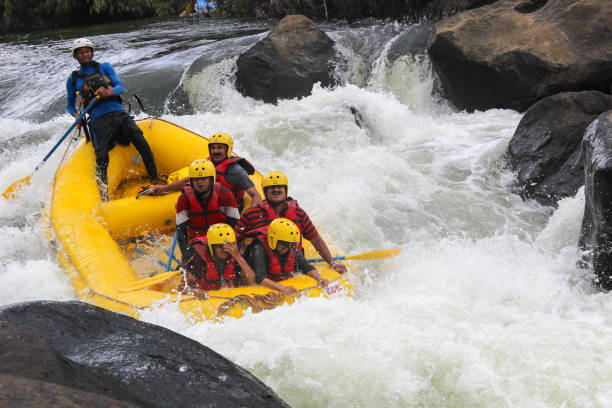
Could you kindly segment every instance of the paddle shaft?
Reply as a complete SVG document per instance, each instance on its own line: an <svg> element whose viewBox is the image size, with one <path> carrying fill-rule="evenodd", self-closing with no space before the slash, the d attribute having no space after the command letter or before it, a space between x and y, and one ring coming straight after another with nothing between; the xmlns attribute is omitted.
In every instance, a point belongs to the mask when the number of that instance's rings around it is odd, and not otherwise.
<svg viewBox="0 0 612 408"><path fill-rule="evenodd" d="M36 167L34 170L34 172L38 170L49 158L55 151L59 146L71 132L78 124L82 119L93 107L98 100L99 97L96 97L85 109L78 117L75 121L67 131L53 147Z"/></svg>
<svg viewBox="0 0 612 408"><path fill-rule="evenodd" d="M169 253L172 255L174 254L174 251L176 246L178 235L178 227L175 231L175 232ZM169 271L171 267L171 263L173 258L173 256L170 256L169 255L167 266L166 264L166 269L167 273Z"/></svg>
<svg viewBox="0 0 612 408"><path fill-rule="evenodd" d="M166 255L171 256L174 261L180 266L181 265L181 261L172 253L162 248L160 243L155 239L153 235L148 235L148 237L158 248L162 249L162 250Z"/></svg>
<svg viewBox="0 0 612 408"><path fill-rule="evenodd" d="M173 278L182 274L182 270L177 270L168 272L167 272L151 277L138 280L118 288L117 290L120 292L128 292L143 289L150 286L161 283L168 280Z"/></svg>
<svg viewBox="0 0 612 408"><path fill-rule="evenodd" d="M158 259L156 258L152 255L138 248L134 247L134 250L139 253L146 256L151 258L157 262L160 265L165 268L166 268L166 264Z"/></svg>
<svg viewBox="0 0 612 408"><path fill-rule="evenodd" d="M310 263L321 262L325 261L325 259L323 258L316 258L312 259L307 259L306 261ZM335 260L345 260L346 258L346 256L337 256L330 259Z"/></svg>
<svg viewBox="0 0 612 408"><path fill-rule="evenodd" d="M332 257L332 260L363 260L361 261L386 259L394 257L398 255L401 250L399 247L394 249L372 251L360 254ZM307 259L307 261L312 263L326 261L322 258L317 258L315 259Z"/></svg>
<svg viewBox="0 0 612 408"><path fill-rule="evenodd" d="M179 275L182 271L176 271L173 273L163 273L153 277L140 280L127 285L119 289L120 291L125 292L142 289L152 285L160 283ZM397 248L398 249L393 249L367 252L362 254L332 257L333 260L349 260L353 259L358 260L369 260L390 258L398 255L401 249ZM307 262L321 262L325 260L322 258L315 259L308 259ZM174 237L171 251L173 252L177 237L176 232ZM173 259L169 258L169 262Z"/></svg>

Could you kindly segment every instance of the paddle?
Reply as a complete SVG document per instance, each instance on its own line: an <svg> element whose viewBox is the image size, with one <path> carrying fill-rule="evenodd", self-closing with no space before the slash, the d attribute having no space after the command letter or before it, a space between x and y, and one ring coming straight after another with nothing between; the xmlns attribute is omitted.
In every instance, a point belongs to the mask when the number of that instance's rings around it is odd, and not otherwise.
<svg viewBox="0 0 612 408"><path fill-rule="evenodd" d="M138 248L134 247L133 246L133 250L156 261L157 263L165 269L166 268L166 264L152 255Z"/></svg>
<svg viewBox="0 0 612 408"><path fill-rule="evenodd" d="M171 246L169 253L169 256L168 261L166 267L166 271L169 271L171 267L171 262L172 262L177 241L178 233L178 227L175 231L175 232Z"/></svg>
<svg viewBox="0 0 612 408"><path fill-rule="evenodd" d="M160 283L183 273L181 270L177 270L159 274L155 276L139 280L126 285L117 290L121 292L128 292L141 289ZM395 249L373 251L355 255L333 257L332 260L376 260L385 259L397 256L401 250L399 247ZM325 260L320 258L318 259L309 259L308 262L320 262Z"/></svg>
<svg viewBox="0 0 612 408"><path fill-rule="evenodd" d="M135 199L137 199L137 201L140 197L145 196L151 195L153 193L153 189L151 188L145 188L136 195Z"/></svg>
<svg viewBox="0 0 612 408"><path fill-rule="evenodd" d="M123 286L117 289L120 292L128 292L143 289L150 286L163 282L181 274L182 272L180 269L175 271L171 271L159 274L152 277L138 280L129 284Z"/></svg>
<svg viewBox="0 0 612 408"><path fill-rule="evenodd" d="M67 131L61 138L53 147L36 167L33 172L26 176L18 180L9 186L2 194L3 197L8 200L14 198L16 194L16 190L20 189L23 186L30 183L30 179L33 174L40 169L40 168L48 159L55 151L64 140L78 124L84 116L85 114L89 112L96 102L98 101L99 97L96 97L86 108L79 116Z"/></svg>
<svg viewBox="0 0 612 408"><path fill-rule="evenodd" d="M374 260L378 260L391 258L397 256L400 252L402 248L394 248L396 249L381 250L368 252L360 254L353 255L332 257L332 260L358 260L363 261ZM322 258L318 258L314 259L307 259L307 262L312 263L326 261Z"/></svg>
<svg viewBox="0 0 612 408"><path fill-rule="evenodd" d="M159 248L167 255L170 256L170 252L164 249L159 241L157 241L153 235L149 234L147 237ZM181 265L181 261L173 254L172 253L172 258L179 266Z"/></svg>

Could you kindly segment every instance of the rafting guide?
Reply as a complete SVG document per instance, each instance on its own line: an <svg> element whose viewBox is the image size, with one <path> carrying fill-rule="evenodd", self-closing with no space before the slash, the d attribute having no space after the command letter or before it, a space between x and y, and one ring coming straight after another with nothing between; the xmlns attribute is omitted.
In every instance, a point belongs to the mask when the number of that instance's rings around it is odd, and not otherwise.
<svg viewBox="0 0 612 408"><path fill-rule="evenodd" d="M331 253L326 243L320 235L305 211L298 205L297 201L288 196L288 181L286 175L281 172L269 172L261 178L261 186L266 200L259 203L244 211L236 226L236 232L239 239L244 239L252 235L254 231L266 226L276 219L281 217L289 219L296 225L302 235L311 242L317 251L333 270L344 274L347 270L346 266L333 260ZM301 249L301 242L296 245Z"/></svg>
<svg viewBox="0 0 612 408"><path fill-rule="evenodd" d="M187 262L194 254L193 249L190 243L193 239L205 236L210 226L219 223L226 223L233 227L240 216L239 210L234 196L230 190L215 182L215 168L212 162L204 158L193 161L189 168L189 182L183 186L182 192L177 201L175 207L176 211L177 239L182 256L182 263Z"/></svg>
<svg viewBox="0 0 612 408"><path fill-rule="evenodd" d="M196 253L185 263L185 275L183 281L179 284L178 291L184 294L194 295L200 298L207 298L207 290L217 290L223 288L232 288L242 285L253 285L255 281L254 271L240 254L233 228L227 224L219 223L211 226L204 237L196 238L189 242Z"/></svg>
<svg viewBox="0 0 612 408"><path fill-rule="evenodd" d="M126 146L132 143L142 158L152 184L157 184L158 180L157 169L152 151L143 134L133 120L123 109L120 96L124 91L124 87L110 63L99 63L93 60L94 52L93 42L86 38L79 38L74 41L72 47L72 56L80 63L80 68L72 73L68 78L66 85L67 93L67 111L76 118L80 117L75 105L83 103L87 105L97 97L101 98L89 113L89 130L96 157L96 175L98 179L100 193L103 201L109 201L107 171L109 159L109 151L118 143ZM83 101L77 101L78 94L83 97Z"/></svg>

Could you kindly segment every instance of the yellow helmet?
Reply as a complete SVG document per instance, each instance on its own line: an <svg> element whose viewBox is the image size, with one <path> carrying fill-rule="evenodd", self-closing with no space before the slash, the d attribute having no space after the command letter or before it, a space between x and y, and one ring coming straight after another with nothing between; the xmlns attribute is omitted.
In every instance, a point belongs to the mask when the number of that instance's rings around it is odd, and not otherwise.
<svg viewBox="0 0 612 408"><path fill-rule="evenodd" d="M227 157L230 157L233 149L233 140L231 136L227 133L217 132L212 135L208 140L209 152L210 154L210 145L218 143L219 144L225 144L227 147Z"/></svg>
<svg viewBox="0 0 612 408"><path fill-rule="evenodd" d="M207 234L207 241L209 250L212 256L214 254L213 251L212 245L221 244L229 242L236 242L236 238L234 230L230 225L222 223L218 223L209 227Z"/></svg>
<svg viewBox="0 0 612 408"><path fill-rule="evenodd" d="M288 181L286 175L281 172L275 171L277 172L271 172L264 175L261 180L262 191L267 187L279 185L284 185L288 192Z"/></svg>
<svg viewBox="0 0 612 408"><path fill-rule="evenodd" d="M216 173L214 164L210 161L205 159L197 159L190 164L189 171L189 178L196 178L213 177L213 182L215 179Z"/></svg>
<svg viewBox="0 0 612 408"><path fill-rule="evenodd" d="M276 249L278 241L283 241L296 244L300 242L300 231L294 222L285 218L277 218L271 222L268 228L267 236L268 244L271 249Z"/></svg>

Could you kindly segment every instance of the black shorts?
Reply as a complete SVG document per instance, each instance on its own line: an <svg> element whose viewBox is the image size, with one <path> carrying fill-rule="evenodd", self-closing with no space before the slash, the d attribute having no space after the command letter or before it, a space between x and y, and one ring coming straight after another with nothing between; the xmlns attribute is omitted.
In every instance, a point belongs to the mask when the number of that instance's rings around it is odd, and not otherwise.
<svg viewBox="0 0 612 408"><path fill-rule="evenodd" d="M127 146L134 138L138 138L143 136L142 132L135 123L133 119L124 111L111 112L99 117L92 121L92 130L94 149L99 150L108 151L112 149L116 143Z"/></svg>

